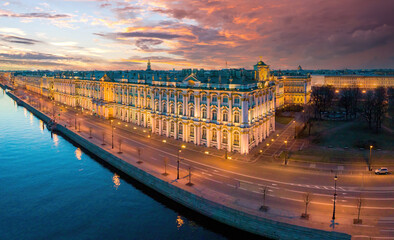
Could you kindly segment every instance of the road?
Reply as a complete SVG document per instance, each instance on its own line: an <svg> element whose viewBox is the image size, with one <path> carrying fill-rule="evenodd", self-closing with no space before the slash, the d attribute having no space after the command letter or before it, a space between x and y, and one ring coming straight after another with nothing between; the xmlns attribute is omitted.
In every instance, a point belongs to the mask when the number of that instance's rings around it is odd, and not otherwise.
<svg viewBox="0 0 394 240"><path fill-rule="evenodd" d="M224 159L223 152L209 148L205 148L155 135L150 135L148 130L132 124L114 120L113 124L114 148L112 149L112 133L111 122L94 116L89 112L56 104L35 94L24 91L24 97L29 96L29 102L51 116L54 106L61 115L56 117L58 123L66 126L110 152L133 164L138 160L138 148L142 152L141 157L144 167L151 169L159 174L164 172L164 158L168 159L167 170L169 180L176 182L180 181L187 182L190 166L192 175L191 179L194 186L204 189L210 189L223 195L245 208L256 210L262 205L263 193L262 189L266 189L266 204L270 209L266 215L274 219L287 219L301 225L312 226L317 226L329 231L333 212L334 178L335 173L308 170L280 165L271 158L262 156L252 161L241 161L240 158ZM339 174L337 182L336 218L334 226L336 230L349 233L361 239L365 236L372 237L394 237L394 175L376 176L365 171L358 174ZM305 208L304 198L308 192L312 199L308 209L310 216L309 221L298 219ZM353 225L353 219L357 217L357 202L362 198L361 216L363 224ZM176 176L178 153L180 149L180 175L182 179L177 181ZM119 154L119 139L121 139L121 154ZM279 135L278 142L287 135ZM105 145L101 145L103 141L103 133Z"/></svg>

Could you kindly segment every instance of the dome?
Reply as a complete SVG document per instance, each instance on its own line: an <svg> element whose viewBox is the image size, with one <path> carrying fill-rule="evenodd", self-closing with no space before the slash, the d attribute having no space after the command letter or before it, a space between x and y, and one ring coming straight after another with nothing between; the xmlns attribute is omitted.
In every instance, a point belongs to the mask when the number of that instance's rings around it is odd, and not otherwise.
<svg viewBox="0 0 394 240"><path fill-rule="evenodd" d="M266 66L266 64L262 61L261 60L256 64L259 66Z"/></svg>

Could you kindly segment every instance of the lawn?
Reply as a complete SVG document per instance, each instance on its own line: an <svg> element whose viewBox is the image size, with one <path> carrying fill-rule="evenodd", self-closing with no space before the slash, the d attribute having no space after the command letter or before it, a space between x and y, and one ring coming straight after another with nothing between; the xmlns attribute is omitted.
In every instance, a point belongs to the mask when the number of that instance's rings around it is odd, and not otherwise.
<svg viewBox="0 0 394 240"><path fill-rule="evenodd" d="M275 116L275 121L281 124L285 124L285 125L292 121L294 119L293 117L279 116Z"/></svg>

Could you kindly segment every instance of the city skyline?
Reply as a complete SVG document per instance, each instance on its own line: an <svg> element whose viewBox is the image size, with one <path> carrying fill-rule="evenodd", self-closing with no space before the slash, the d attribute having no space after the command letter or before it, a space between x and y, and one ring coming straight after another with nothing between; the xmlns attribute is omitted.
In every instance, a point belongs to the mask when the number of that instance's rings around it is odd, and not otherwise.
<svg viewBox="0 0 394 240"><path fill-rule="evenodd" d="M119 1L89 0L79 1L68 0L64 1L8 1L0 4L0 70L33 70L37 69L60 70L124 70L129 69L144 70L148 59L152 59L152 68L156 70L191 68L221 69L226 67L250 69L260 56L265 60L269 59L270 65L273 69L296 69L299 64L305 69L382 68L391 68L394 64L393 43L394 24L390 15L392 7L389 1L372 2L342 1L339 8L337 1L263 1L225 1L179 1L175 2L161 1Z"/></svg>

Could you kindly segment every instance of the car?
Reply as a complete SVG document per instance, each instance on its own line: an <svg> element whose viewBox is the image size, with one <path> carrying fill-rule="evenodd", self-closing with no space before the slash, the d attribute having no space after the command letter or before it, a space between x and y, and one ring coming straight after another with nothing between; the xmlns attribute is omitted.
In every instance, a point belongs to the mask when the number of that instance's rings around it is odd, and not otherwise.
<svg viewBox="0 0 394 240"><path fill-rule="evenodd" d="M389 173L388 168L384 167L383 167L381 168L380 168L376 170L375 169L375 174L379 175L384 174L388 174Z"/></svg>

